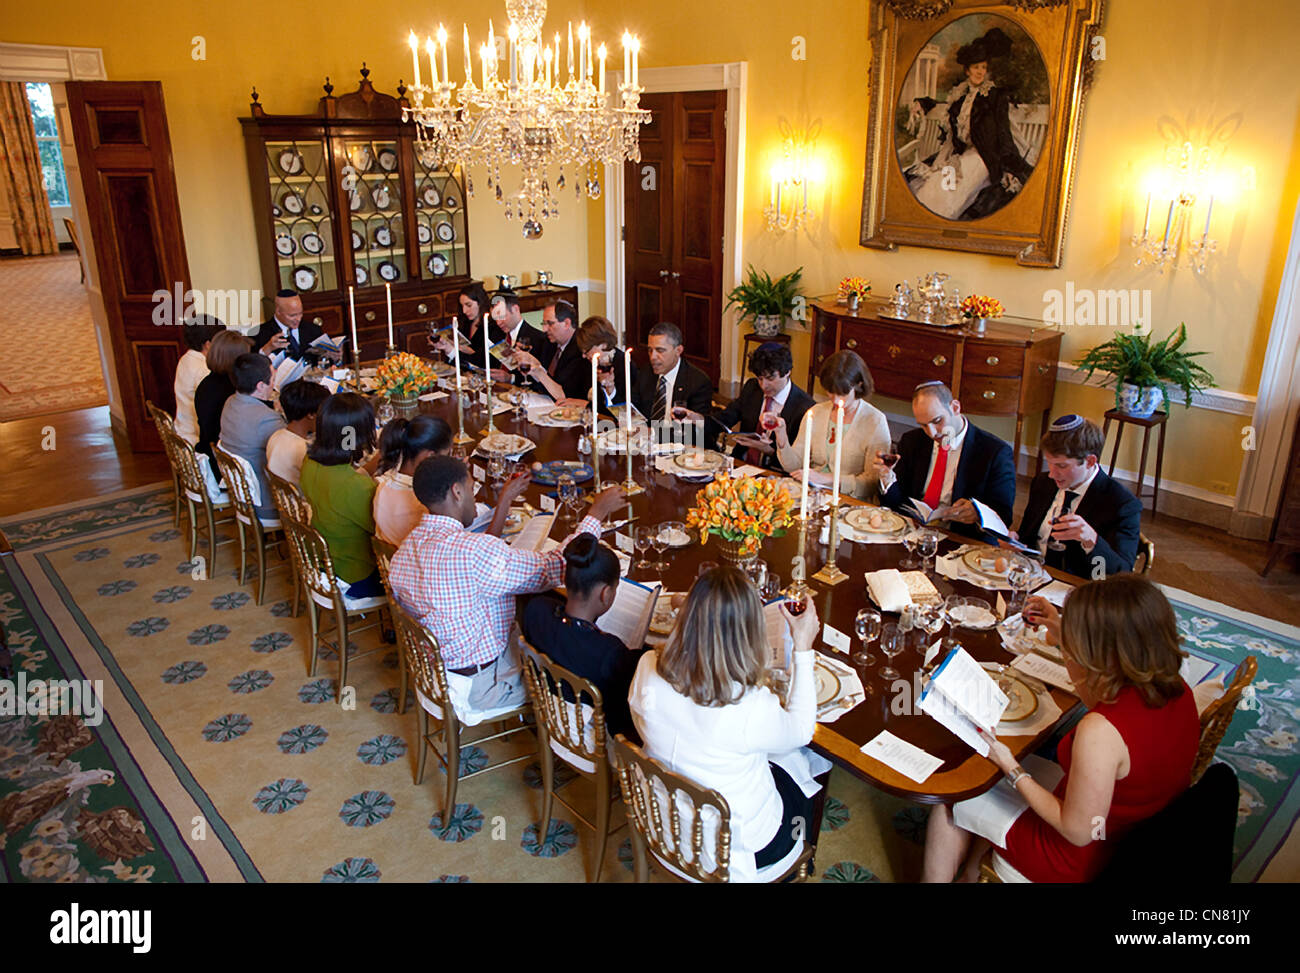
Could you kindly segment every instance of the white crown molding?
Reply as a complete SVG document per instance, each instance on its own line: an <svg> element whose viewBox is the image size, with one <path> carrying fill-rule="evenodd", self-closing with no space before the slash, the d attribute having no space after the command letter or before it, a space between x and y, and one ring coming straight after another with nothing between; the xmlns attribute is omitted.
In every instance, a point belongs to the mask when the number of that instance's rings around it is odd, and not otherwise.
<svg viewBox="0 0 1300 973"><path fill-rule="evenodd" d="M107 80L102 49L96 48L0 43L0 80L11 81L54 82L73 80Z"/></svg>
<svg viewBox="0 0 1300 973"><path fill-rule="evenodd" d="M1218 412L1247 416L1254 416L1256 401L1256 396L1220 389L1210 389L1203 392L1194 392L1192 398L1192 406ZM1090 381L1084 378L1085 370L1069 362L1059 361L1057 380L1071 384L1099 387L1104 385L1105 377L1101 372L1094 373ZM1181 399L1171 394L1171 401L1181 405Z"/></svg>

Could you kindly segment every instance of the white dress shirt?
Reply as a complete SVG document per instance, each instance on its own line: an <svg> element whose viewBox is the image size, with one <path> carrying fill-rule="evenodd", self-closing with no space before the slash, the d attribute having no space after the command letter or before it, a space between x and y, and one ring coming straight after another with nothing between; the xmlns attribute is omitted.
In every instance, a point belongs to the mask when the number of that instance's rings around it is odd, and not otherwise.
<svg viewBox="0 0 1300 973"><path fill-rule="evenodd" d="M677 364L667 373L662 376L665 383L666 391L664 419L672 420L673 400L673 392L676 378L681 366L681 358L679 357ZM654 376L655 381L650 400L650 405L652 410L657 393L658 385L661 376Z"/></svg>
<svg viewBox="0 0 1300 973"><path fill-rule="evenodd" d="M178 361L174 382L174 392L176 403L175 428L178 434L192 445L196 445L199 440L199 431L194 402L194 394L199 383L209 372L204 354L200 351L189 349Z"/></svg>
<svg viewBox="0 0 1300 973"><path fill-rule="evenodd" d="M953 489L956 473L961 457L961 451L965 436L969 428L969 421L961 415L963 425L961 431L950 443L944 479L939 500L939 506L950 505L953 501ZM937 461L939 451L942 447L940 441L932 440L931 458L923 481L922 492L928 487ZM880 489L882 494L892 488L897 478L892 467L880 479ZM922 496L910 499L923 499Z"/></svg>
<svg viewBox="0 0 1300 973"><path fill-rule="evenodd" d="M1060 515L1065 499L1065 489L1058 488L1056 495L1040 526L1038 538L1038 548L1040 552L1046 554L1047 544L1050 539L1053 519ZM1098 463L1080 485L1070 489L1076 496L1069 513L1077 512L1088 487L1094 479L1100 467Z"/></svg>

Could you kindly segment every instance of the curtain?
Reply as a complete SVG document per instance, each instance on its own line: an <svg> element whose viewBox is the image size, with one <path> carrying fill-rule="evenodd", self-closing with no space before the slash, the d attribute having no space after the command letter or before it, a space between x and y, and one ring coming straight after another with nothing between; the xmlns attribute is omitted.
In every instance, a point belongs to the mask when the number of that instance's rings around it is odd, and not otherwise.
<svg viewBox="0 0 1300 973"><path fill-rule="evenodd" d="M21 250L27 255L56 253L58 249L50 206L44 183L31 109L23 82L0 82L0 177L3 181Z"/></svg>

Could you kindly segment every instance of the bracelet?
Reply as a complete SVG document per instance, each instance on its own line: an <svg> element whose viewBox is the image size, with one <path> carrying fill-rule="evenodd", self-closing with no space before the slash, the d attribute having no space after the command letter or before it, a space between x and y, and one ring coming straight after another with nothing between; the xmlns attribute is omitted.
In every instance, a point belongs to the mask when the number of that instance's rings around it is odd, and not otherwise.
<svg viewBox="0 0 1300 973"><path fill-rule="evenodd" d="M1016 765L1011 772L1006 775L1013 789L1017 789L1017 786L1020 780L1031 775L1023 767Z"/></svg>

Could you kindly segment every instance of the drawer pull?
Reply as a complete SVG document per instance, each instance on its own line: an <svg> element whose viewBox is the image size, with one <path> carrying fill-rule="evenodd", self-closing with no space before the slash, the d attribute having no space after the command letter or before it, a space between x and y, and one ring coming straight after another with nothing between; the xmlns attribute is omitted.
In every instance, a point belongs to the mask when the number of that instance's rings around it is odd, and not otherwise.
<svg viewBox="0 0 1300 973"><path fill-rule="evenodd" d="M1049 370L1050 366L1045 364L1039 364L1037 367L1037 373L1040 375L1045 375Z"/></svg>
<svg viewBox="0 0 1300 973"><path fill-rule="evenodd" d="M424 315L428 313L428 307L426 303L421 303L417 305L417 314Z"/></svg>
<svg viewBox="0 0 1300 973"><path fill-rule="evenodd" d="M992 390L987 390L983 392L983 398L986 400L993 400L996 396L996 392Z"/></svg>
<svg viewBox="0 0 1300 973"><path fill-rule="evenodd" d="M986 358L986 363L990 366L995 366L999 364L1000 360L999 356L991 355Z"/></svg>
<svg viewBox="0 0 1300 973"><path fill-rule="evenodd" d="M324 323L320 316L315 316L312 320L315 325L320 326Z"/></svg>
<svg viewBox="0 0 1300 973"><path fill-rule="evenodd" d="M856 339L849 338L846 342L846 348L853 349L857 347L857 343Z"/></svg>
<svg viewBox="0 0 1300 973"><path fill-rule="evenodd" d="M364 318L368 321L374 321L376 317L376 312L372 310L365 312Z"/></svg>
<svg viewBox="0 0 1300 973"><path fill-rule="evenodd" d="M936 367L940 367L946 364L948 360L943 354L934 356L932 362Z"/></svg>
<svg viewBox="0 0 1300 973"><path fill-rule="evenodd" d="M901 348L897 345L892 345L888 347L888 352L891 358L897 358L901 352Z"/></svg>

